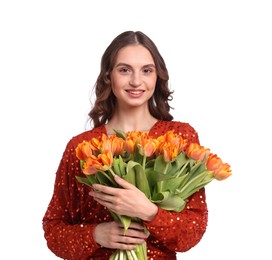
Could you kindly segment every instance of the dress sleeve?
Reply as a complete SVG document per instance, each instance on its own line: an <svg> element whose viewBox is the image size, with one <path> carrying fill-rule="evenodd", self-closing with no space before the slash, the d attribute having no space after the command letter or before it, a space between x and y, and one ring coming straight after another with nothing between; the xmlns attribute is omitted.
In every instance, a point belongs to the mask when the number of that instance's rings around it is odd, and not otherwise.
<svg viewBox="0 0 272 260"><path fill-rule="evenodd" d="M156 240L162 242L165 247L173 251L180 252L184 252L195 246L202 238L206 230L208 218L208 213L205 192L205 188L202 188L187 199L185 208L180 212L169 211L159 208L156 217L151 221L145 223L152 237ZM188 140L188 144L193 143L199 143L199 139L198 134L192 126L187 123L175 122L167 122L159 127L161 131L174 130L184 138ZM162 134L158 129L157 133Z"/></svg>
<svg viewBox="0 0 272 260"><path fill-rule="evenodd" d="M184 252L195 246L201 239L206 229L208 216L207 207L205 200L205 192L204 188L197 192L187 199L186 203L186 207L180 212L168 211L159 208L156 217L151 221L145 223L151 235L157 240L163 243L165 247L173 251L180 252Z"/></svg>
<svg viewBox="0 0 272 260"><path fill-rule="evenodd" d="M43 224L44 234L49 249L58 256L64 259L89 259L88 257L92 255L100 247L93 239L94 224L85 223L80 214L80 209L81 193L79 192L80 186L77 185L76 180L73 176L82 174L78 166L80 162L75 158L74 147L71 140L67 145L57 171L56 176L53 195L43 219Z"/></svg>

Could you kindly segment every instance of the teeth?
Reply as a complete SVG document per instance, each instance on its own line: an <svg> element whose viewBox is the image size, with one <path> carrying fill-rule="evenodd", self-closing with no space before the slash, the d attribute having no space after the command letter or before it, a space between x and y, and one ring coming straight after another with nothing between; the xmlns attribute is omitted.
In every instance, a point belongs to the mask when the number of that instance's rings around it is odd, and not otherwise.
<svg viewBox="0 0 272 260"><path fill-rule="evenodd" d="M143 92L144 91L127 91L130 92L132 94L139 94Z"/></svg>

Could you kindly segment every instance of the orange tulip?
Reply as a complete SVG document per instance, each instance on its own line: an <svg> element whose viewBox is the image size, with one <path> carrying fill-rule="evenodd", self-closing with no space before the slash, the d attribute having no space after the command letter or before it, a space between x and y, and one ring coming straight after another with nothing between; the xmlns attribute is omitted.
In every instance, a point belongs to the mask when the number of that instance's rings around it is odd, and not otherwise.
<svg viewBox="0 0 272 260"><path fill-rule="evenodd" d="M84 140L84 141L79 144L78 145L76 149L76 155L79 160L83 160L83 161L85 160L92 155L93 155L93 153L92 146L90 142Z"/></svg>
<svg viewBox="0 0 272 260"><path fill-rule="evenodd" d="M220 168L222 164L222 160L215 154L209 154L208 158L207 159L206 165L208 170L214 172Z"/></svg>
<svg viewBox="0 0 272 260"><path fill-rule="evenodd" d="M179 137L178 149L178 153L179 153L185 150L186 146L187 148L188 140L187 139L183 139L182 137Z"/></svg>
<svg viewBox="0 0 272 260"><path fill-rule="evenodd" d="M195 143L191 143L187 149L187 153L188 157L199 162L203 160L203 159L209 155L210 151L210 149L204 147L199 145L200 144Z"/></svg>
<svg viewBox="0 0 272 260"><path fill-rule="evenodd" d="M127 133L127 137L128 137L136 141L137 139L143 135L145 135L145 133L144 132L136 131L132 131Z"/></svg>
<svg viewBox="0 0 272 260"><path fill-rule="evenodd" d="M139 143L138 146L139 153L143 156L149 157L153 155L155 152L157 148L157 140L153 139L149 139L151 140L147 140L143 143Z"/></svg>
<svg viewBox="0 0 272 260"><path fill-rule="evenodd" d="M163 135L158 137L157 140L161 143L173 143L178 142L177 139L176 133L175 135L173 131L168 131Z"/></svg>
<svg viewBox="0 0 272 260"><path fill-rule="evenodd" d="M219 180L220 181L224 180L230 176L232 175L232 170L231 172L230 165L227 163L223 163L218 171L214 172L215 179Z"/></svg>
<svg viewBox="0 0 272 260"><path fill-rule="evenodd" d="M150 137L149 137L147 133L142 133L138 141L137 146L138 149L140 154L143 156L151 157L149 156L153 155L157 148L158 144L158 140L154 139Z"/></svg>
<svg viewBox="0 0 272 260"><path fill-rule="evenodd" d="M84 174L88 175L95 174L97 171L102 169L102 166L97 157L92 155L92 156L89 157L85 162L82 167L82 170Z"/></svg>
<svg viewBox="0 0 272 260"><path fill-rule="evenodd" d="M112 147L111 141L109 137L104 134L102 134L100 146L100 152L104 153L103 152L111 151Z"/></svg>
<svg viewBox="0 0 272 260"><path fill-rule="evenodd" d="M124 150L131 154L133 154L135 150L135 148L136 142L132 139L128 137L128 139L127 137L124 143Z"/></svg>
<svg viewBox="0 0 272 260"><path fill-rule="evenodd" d="M129 132L128 131L127 136L124 142L124 150L131 154L133 154L135 150L135 148L137 141L141 135L141 132L135 131L131 132Z"/></svg>
<svg viewBox="0 0 272 260"><path fill-rule="evenodd" d="M102 153L97 156L97 157L93 155L88 158L83 165L83 173L88 175L93 174L94 174L99 170L105 171L112 167L113 160L113 156L111 152L109 150L108 152Z"/></svg>
<svg viewBox="0 0 272 260"><path fill-rule="evenodd" d="M230 176L232 173L230 169L230 165L222 162L221 158L220 158L215 154L210 154L208 157L206 164L208 170L212 172L217 180L223 180Z"/></svg>
<svg viewBox="0 0 272 260"><path fill-rule="evenodd" d="M165 162L170 162L177 157L178 153L178 147L176 145L169 143L159 144L156 154L159 155L163 155Z"/></svg>
<svg viewBox="0 0 272 260"><path fill-rule="evenodd" d="M220 168L216 171L214 173L215 178L218 180L223 180L227 178L232 175L232 170L231 172L230 165L227 163L223 163L225 164L222 164Z"/></svg>
<svg viewBox="0 0 272 260"><path fill-rule="evenodd" d="M100 150L101 142L101 138L97 139L99 138L92 138L90 141L91 146L93 151L98 151Z"/></svg>
<svg viewBox="0 0 272 260"><path fill-rule="evenodd" d="M112 135L110 139L111 141L111 151L113 154L114 155L121 155L124 151L124 141L123 139L118 137L114 135L113 136Z"/></svg>
<svg viewBox="0 0 272 260"><path fill-rule="evenodd" d="M102 166L102 170L109 170L107 169L111 168L113 161L113 155L111 151L107 151L107 152L99 154L98 157L98 159Z"/></svg>

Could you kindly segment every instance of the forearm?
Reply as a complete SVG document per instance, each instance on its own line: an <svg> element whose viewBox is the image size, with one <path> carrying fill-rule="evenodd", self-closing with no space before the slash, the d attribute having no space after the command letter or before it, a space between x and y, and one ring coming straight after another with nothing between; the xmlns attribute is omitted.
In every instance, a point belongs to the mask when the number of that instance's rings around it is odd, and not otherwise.
<svg viewBox="0 0 272 260"><path fill-rule="evenodd" d="M145 221L149 222L155 219L155 218L158 213L158 206L155 204L151 202L148 205L139 212L139 216L138 217L144 221Z"/></svg>
<svg viewBox="0 0 272 260"><path fill-rule="evenodd" d="M45 237L49 249L58 256L64 259L86 259L90 256L94 254L100 247L93 239L93 233L95 226L94 224L81 224L69 225L62 221L56 220L48 220L44 219L43 226L45 233Z"/></svg>

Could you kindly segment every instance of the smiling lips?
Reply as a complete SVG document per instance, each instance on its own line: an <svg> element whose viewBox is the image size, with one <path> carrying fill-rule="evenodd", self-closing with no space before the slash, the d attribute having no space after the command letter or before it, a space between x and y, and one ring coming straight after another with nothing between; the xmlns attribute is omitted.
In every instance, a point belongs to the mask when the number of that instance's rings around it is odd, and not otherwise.
<svg viewBox="0 0 272 260"><path fill-rule="evenodd" d="M127 90L125 91L131 95L136 96L138 96L145 92L144 90Z"/></svg>

